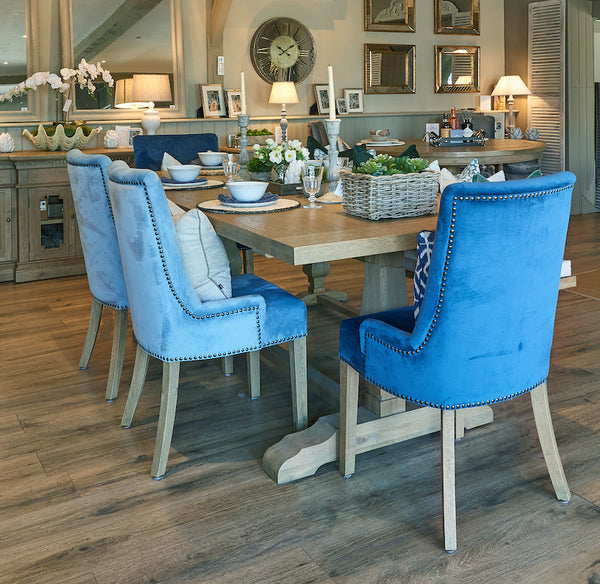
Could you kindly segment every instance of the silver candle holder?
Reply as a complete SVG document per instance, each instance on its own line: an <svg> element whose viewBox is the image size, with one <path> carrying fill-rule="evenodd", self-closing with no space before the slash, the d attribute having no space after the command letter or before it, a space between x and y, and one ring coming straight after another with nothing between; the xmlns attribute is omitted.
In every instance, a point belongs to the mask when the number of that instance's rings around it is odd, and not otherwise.
<svg viewBox="0 0 600 584"><path fill-rule="evenodd" d="M246 114L238 114L238 122L240 129L240 149L239 160L240 166L246 166L248 162L249 158L247 150L248 143L247 136L247 131L249 123L250 116Z"/></svg>
<svg viewBox="0 0 600 584"><path fill-rule="evenodd" d="M341 120L335 119L337 120L325 120L326 132L329 140L328 163L328 180L331 184L339 179L338 154L338 139L340 128Z"/></svg>

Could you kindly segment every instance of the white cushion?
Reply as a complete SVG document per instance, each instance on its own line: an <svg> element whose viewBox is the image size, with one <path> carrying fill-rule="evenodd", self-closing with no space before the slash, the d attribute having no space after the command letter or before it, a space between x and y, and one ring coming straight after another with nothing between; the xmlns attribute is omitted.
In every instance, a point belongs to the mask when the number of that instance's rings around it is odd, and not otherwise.
<svg viewBox="0 0 600 584"><path fill-rule="evenodd" d="M172 217L173 221L176 222L183 217L186 213L184 209L180 207L172 201L171 200L167 198L167 200Z"/></svg>
<svg viewBox="0 0 600 584"><path fill-rule="evenodd" d="M192 209L175 222L175 228L186 269L193 287L201 301L208 301L232 297L230 264L223 243L215 231L207 217L197 209Z"/></svg>
<svg viewBox="0 0 600 584"><path fill-rule="evenodd" d="M439 183L440 193L443 193L444 189L449 185L458 182L472 182L474 175L479 173L478 159L474 159L466 165L462 172L455 176L446 168L442 168L439 177Z"/></svg>

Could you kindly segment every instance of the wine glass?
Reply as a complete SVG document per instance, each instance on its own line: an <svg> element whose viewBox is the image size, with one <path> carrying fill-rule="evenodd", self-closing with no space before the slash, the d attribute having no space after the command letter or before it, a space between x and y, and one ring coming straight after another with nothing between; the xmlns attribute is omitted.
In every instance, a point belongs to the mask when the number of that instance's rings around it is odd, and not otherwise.
<svg viewBox="0 0 600 584"><path fill-rule="evenodd" d="M238 155L234 154L223 154L222 157L222 163L223 171L227 178L227 182L231 182L238 173L240 168L239 159Z"/></svg>
<svg viewBox="0 0 600 584"><path fill-rule="evenodd" d="M323 174L323 166L309 165L307 164L302 167L302 177L304 189L309 196L309 204L302 206L305 208L321 208L321 205L315 205L316 195L320 188Z"/></svg>

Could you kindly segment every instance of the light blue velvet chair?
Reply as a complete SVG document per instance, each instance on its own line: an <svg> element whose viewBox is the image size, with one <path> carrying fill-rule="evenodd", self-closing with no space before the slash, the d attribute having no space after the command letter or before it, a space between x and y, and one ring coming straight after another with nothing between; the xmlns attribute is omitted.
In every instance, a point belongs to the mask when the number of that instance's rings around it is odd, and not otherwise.
<svg viewBox="0 0 600 584"><path fill-rule="evenodd" d="M558 499L568 502L570 494L556 445L548 404L546 387L560 275L570 210L571 195L575 177L572 173L565 172L534 179L492 183L459 183L448 186L442 195L429 273L420 312L415 322L412 306L346 320L341 324L339 356L341 363L340 471L347 477L355 471L357 400L359 377L400 398L425 406L441 410L442 480L445 548L450 552L456 550L456 531L454 479L454 446L456 417L463 409L499 402L530 392L536 424L548 470Z"/></svg>
<svg viewBox="0 0 600 584"><path fill-rule="evenodd" d="M112 161L105 155L87 155L78 150L72 150L67 153L67 165L87 274L88 282L92 298L92 305L88 329L79 365L82 370L87 368L95 344L104 306L111 307L115 310L113 340L109 372L105 397L108 402L117 398L125 350L128 315L128 300L109 197L107 169Z"/></svg>
<svg viewBox="0 0 600 584"><path fill-rule="evenodd" d="M151 476L159 479L165 474L173 429L177 397L180 362L211 359L248 352L250 391L251 397L257 397L259 390L259 352L261 348L289 342L294 428L299 430L307 426L306 339L307 331L307 311L303 302L280 288L252 274L232 276L233 298L206 302L201 302L192 288L180 250L163 187L156 173L147 170L131 169L121 160L109 166L110 192L129 300L133 326L138 345L132 381L122 421L124 427L130 426L142 389L150 355L163 361L162 394L156 442Z"/></svg>

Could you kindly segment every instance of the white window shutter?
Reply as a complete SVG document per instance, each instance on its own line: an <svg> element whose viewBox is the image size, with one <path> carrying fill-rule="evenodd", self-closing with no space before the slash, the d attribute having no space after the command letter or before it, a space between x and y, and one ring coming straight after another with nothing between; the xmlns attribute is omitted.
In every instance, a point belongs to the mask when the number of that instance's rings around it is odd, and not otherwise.
<svg viewBox="0 0 600 584"><path fill-rule="evenodd" d="M547 174L565 170L565 148L564 100L565 90L564 68L565 50L565 15L564 0L545 0L529 4L528 35L528 86L532 94L528 99L528 114L529 126L538 130L541 139L547 146L542 159L542 173Z"/></svg>

